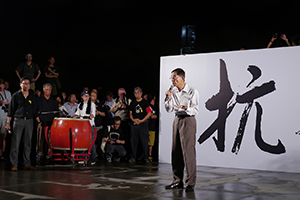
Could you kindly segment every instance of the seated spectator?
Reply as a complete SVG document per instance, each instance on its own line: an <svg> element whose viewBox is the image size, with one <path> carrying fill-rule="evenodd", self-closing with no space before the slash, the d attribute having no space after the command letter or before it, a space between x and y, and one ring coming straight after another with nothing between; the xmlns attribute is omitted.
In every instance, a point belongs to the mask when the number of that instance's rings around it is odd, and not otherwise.
<svg viewBox="0 0 300 200"><path fill-rule="evenodd" d="M123 145L125 144L125 141L123 137L123 131L121 127L120 129L121 122L121 118L119 117L114 117L113 121L115 122L110 126L110 125L105 128L104 133L103 141L106 142L105 153L107 161L110 162L112 161L113 156L115 156L115 161L120 161L120 158L124 157L126 155L126 151Z"/></svg>
<svg viewBox="0 0 300 200"><path fill-rule="evenodd" d="M60 113L57 114L57 116L61 117L65 117L69 114L68 113L65 107L63 106L61 98L62 100L62 97L61 96L57 96L56 99L58 106L58 110L59 108Z"/></svg>
<svg viewBox="0 0 300 200"><path fill-rule="evenodd" d="M77 111L78 103L76 103L77 99L76 100L76 96L75 94L71 94L70 97L70 101L63 104L63 105L66 109L67 113L68 111L68 116L74 116L76 111Z"/></svg>
<svg viewBox="0 0 300 200"><path fill-rule="evenodd" d="M67 96L65 92L62 92L61 95L61 101L62 105L68 101Z"/></svg>

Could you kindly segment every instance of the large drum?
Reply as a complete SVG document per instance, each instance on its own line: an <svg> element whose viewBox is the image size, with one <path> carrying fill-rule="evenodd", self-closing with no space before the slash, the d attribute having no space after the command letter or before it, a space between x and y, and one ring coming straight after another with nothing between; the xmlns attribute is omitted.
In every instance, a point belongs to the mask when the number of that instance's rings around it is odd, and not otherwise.
<svg viewBox="0 0 300 200"><path fill-rule="evenodd" d="M53 149L62 150L70 150L71 143L73 137L74 145L73 143L74 149L75 150L87 150L89 147L91 143L92 135L92 130L91 125L88 119L84 119L64 118L54 118L53 124L52 124L50 132L50 144Z"/></svg>

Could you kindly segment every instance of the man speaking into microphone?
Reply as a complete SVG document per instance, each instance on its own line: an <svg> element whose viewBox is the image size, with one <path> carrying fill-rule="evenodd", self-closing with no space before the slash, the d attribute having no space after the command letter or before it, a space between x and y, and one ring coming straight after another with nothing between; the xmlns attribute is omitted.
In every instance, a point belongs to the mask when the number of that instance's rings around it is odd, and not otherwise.
<svg viewBox="0 0 300 200"><path fill-rule="evenodd" d="M183 189L183 185L184 167L186 168L186 187L185 191L188 192L194 191L194 187L196 182L196 151L195 147L196 137L196 120L194 116L198 114L199 106L199 94L197 90L185 83L185 73L183 69L177 68L172 71L170 79L175 87L171 90L167 90L165 94L167 97L165 103L165 108L167 112L175 111L175 117L173 122L172 149L171 158L173 174L173 180L171 184L165 187L168 189Z"/></svg>

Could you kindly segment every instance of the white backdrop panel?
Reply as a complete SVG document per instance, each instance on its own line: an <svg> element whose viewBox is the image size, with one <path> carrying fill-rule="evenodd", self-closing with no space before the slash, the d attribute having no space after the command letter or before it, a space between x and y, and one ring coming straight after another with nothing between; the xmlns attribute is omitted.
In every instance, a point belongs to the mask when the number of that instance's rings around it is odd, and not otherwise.
<svg viewBox="0 0 300 200"><path fill-rule="evenodd" d="M300 61L299 57L300 53L300 47L291 47L287 48L283 48L256 50L201 54L161 57L160 78L160 108L159 153L159 161L165 163L171 163L171 130L174 114L166 112L164 106L165 91L169 88L171 83L169 79L172 70L179 67L185 70L186 74L186 82L198 90L200 95L199 113L196 118L197 120L197 139L211 125L218 115L218 111L210 111L205 108L205 102L214 95L218 93L220 84L220 58L225 61L227 68L228 76L232 89L236 93L243 94L243 93L272 80L275 81L276 90L255 100L260 103L263 109L261 127L263 140L270 145L277 145L279 139L282 142L287 152L280 154L273 154L263 151L257 146L254 138L255 134L256 115L257 111L254 103L250 112L240 150L237 154L232 153L231 149L235 140L241 117L246 104L236 104L232 112L227 119L226 123L225 138L225 152L218 151L212 138L213 136L217 137L217 131L203 143L201 145L196 141L197 159L197 165L267 170L277 171L300 172L300 152L299 148L300 136L294 133L300 129L300 126L298 114L300 109L300 93L299 89ZM249 65L255 65L261 69L263 75L247 88L246 85L251 81L252 76L247 69Z"/></svg>

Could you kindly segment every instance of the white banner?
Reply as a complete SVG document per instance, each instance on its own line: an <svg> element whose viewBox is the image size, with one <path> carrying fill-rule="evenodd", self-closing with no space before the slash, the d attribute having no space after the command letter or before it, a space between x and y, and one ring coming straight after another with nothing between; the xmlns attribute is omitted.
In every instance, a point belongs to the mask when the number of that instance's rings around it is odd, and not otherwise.
<svg viewBox="0 0 300 200"><path fill-rule="evenodd" d="M197 123L197 140L201 137L200 143L196 141L197 159L197 165L279 171L300 172L300 135L295 132L300 131L300 126L298 114L300 110L300 78L300 47L287 47L280 48L203 54L199 54L162 57L160 69L160 104L159 161L165 163L171 163L171 152L172 124L174 117L174 113L167 113L164 106L165 91L171 86L170 75L172 70L179 67L186 71L186 83L198 90L200 95L199 113L196 117ZM230 91L234 92L231 98Z"/></svg>

